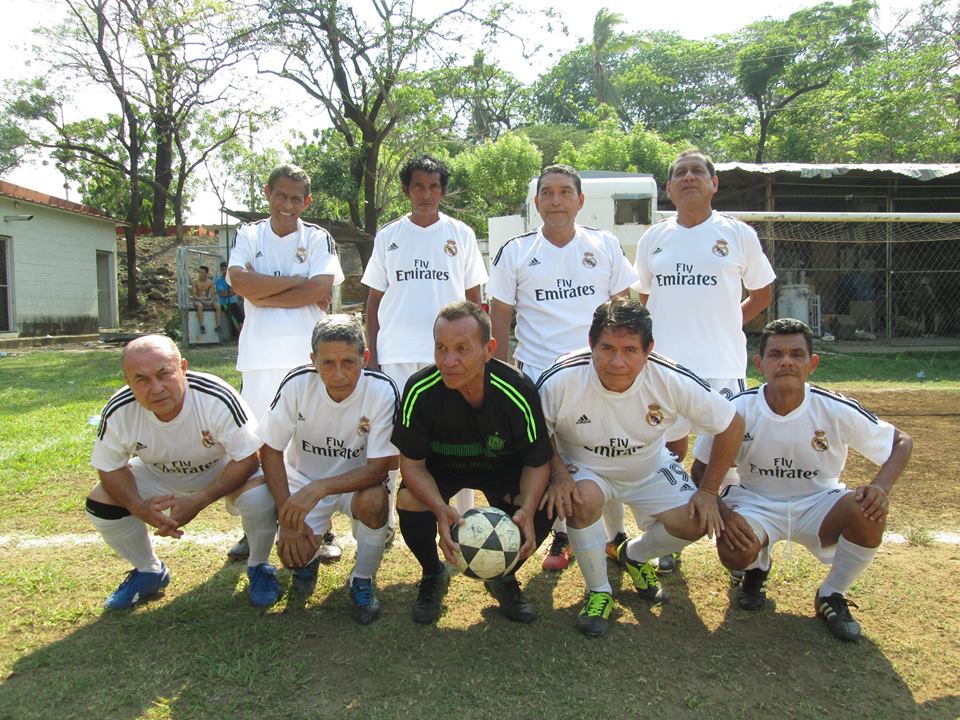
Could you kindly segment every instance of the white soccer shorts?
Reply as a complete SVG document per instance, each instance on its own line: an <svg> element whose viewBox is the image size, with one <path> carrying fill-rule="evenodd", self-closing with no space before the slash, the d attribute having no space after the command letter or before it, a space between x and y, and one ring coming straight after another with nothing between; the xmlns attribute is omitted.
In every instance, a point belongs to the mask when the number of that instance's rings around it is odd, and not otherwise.
<svg viewBox="0 0 960 720"><path fill-rule="evenodd" d="M132 458L129 463L140 497L145 500L155 497L169 495L187 496L203 490L211 482L218 477L223 468L229 461L228 457L224 456L206 472L199 476L183 476L186 478L195 478L199 481L194 483L184 482L175 485L163 482L153 474L149 470L139 458ZM240 516L239 511L229 498L224 498L226 509L232 516Z"/></svg>

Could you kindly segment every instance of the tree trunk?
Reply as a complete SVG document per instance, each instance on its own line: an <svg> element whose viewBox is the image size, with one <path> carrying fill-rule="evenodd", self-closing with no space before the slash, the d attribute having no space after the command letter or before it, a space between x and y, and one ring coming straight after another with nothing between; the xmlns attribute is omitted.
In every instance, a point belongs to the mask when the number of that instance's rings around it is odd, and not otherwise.
<svg viewBox="0 0 960 720"><path fill-rule="evenodd" d="M173 174L172 166L173 154L172 150L173 140L172 120L167 113L158 113L154 117L157 139L154 176L155 184L153 194L152 219L152 233L156 236L166 236L166 211Z"/></svg>
<svg viewBox="0 0 960 720"><path fill-rule="evenodd" d="M755 159L755 163L762 164L766 138L769 124L771 119L770 115L761 114L759 123L760 131Z"/></svg>

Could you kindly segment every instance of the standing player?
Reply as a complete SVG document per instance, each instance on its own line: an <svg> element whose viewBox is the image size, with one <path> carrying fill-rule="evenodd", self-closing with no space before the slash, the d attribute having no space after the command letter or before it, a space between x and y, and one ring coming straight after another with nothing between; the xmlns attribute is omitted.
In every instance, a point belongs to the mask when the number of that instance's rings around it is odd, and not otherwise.
<svg viewBox="0 0 960 720"><path fill-rule="evenodd" d="M183 529L201 510L221 498L227 498L227 510L240 516L251 545L247 567L250 603L265 608L275 603L280 593L274 569L267 561L275 538L276 510L268 489L261 478L250 479L258 467L256 425L245 402L224 382L216 376L189 371L174 342L165 336L151 335L136 339L126 346L120 359L127 385L112 396L103 410L91 460L101 480L86 499L87 516L110 547L134 568L106 602L107 610L125 609L160 593L170 580L170 573L154 552L146 525L154 527L158 536L182 538Z"/></svg>
<svg viewBox="0 0 960 720"><path fill-rule="evenodd" d="M325 317L312 332L312 364L294 369L283 379L269 411L264 416L258 432L263 441L260 453L266 479L279 509L280 533L278 548L284 566L295 569L293 587L306 595L315 589L322 537L330 530L333 512L338 511L352 518L357 548L356 564L348 580L354 619L363 625L375 621L381 607L375 595L373 580L382 558L386 538L389 499L386 487L387 470L398 454L390 442L398 400L395 384L383 374L363 369L368 356L360 323L346 314Z"/></svg>
<svg viewBox="0 0 960 720"><path fill-rule="evenodd" d="M538 506L548 481L549 461L554 452L548 440L535 385L517 369L493 358L496 348L487 314L476 304L463 300L441 308L434 327L436 364L414 374L408 382L392 440L401 453L402 486L396 500L402 536L423 570L412 615L415 622L428 625L438 619L450 576L438 556L436 538L439 530L441 548L448 561L453 562L455 547L451 537L451 527L461 521L459 512L447 504L450 498L464 487L483 491L489 503L508 513L520 528L523 540L518 566L537 548L549 531L550 519ZM515 622L531 622L536 618L533 608L522 594L514 570L504 578L484 583L486 588L497 599L504 614Z"/></svg>
<svg viewBox="0 0 960 720"><path fill-rule="evenodd" d="M639 522L649 523L641 539L625 542L618 548L618 560L626 568L640 597L654 602L666 599L649 560L678 550L705 535L722 531L717 492L743 436L743 420L729 403L693 373L654 352L651 315L638 301L616 297L597 307L589 333L590 350L567 355L545 372L538 383L545 418L558 452L551 464L551 483L543 502L548 511L568 518L569 533L587 588L586 600L577 620L577 629L589 636L604 635L614 603L605 562L605 536L600 517L604 502L615 501L629 505ZM665 431L680 417L688 419L698 430L717 436L699 490L665 448Z"/></svg>
<svg viewBox="0 0 960 720"><path fill-rule="evenodd" d="M712 200L719 186L712 160L696 149L682 152L670 166L666 190L678 213L650 228L639 241L635 264L640 280L635 287L654 318L658 351L697 374L728 399L745 388L747 356L744 326L766 308L771 301L774 272L752 227L712 209ZM682 421L668 434L668 446L682 461L687 451L689 425ZM673 570L674 557L660 558L660 571ZM744 287L748 297L742 299Z"/></svg>
<svg viewBox="0 0 960 720"><path fill-rule="evenodd" d="M802 321L784 318L765 325L754 364L763 375L766 384L733 397L732 403L745 418L745 437L735 461L741 484L729 487L723 508L727 527L740 526L750 541L746 548L725 542L725 533L717 546L721 562L732 570L746 570L737 600L741 609L756 610L764 605L771 549L779 540L794 540L831 568L813 600L816 614L826 622L832 634L843 640L857 640L861 629L851 615L846 593L875 557L886 525L889 492L907 465L912 449L912 438L849 399L806 383L820 361L812 351L812 332ZM881 467L870 483L850 491L839 479L851 446ZM711 438L699 436L695 447L694 478L703 471L702 459L711 453Z"/></svg>
<svg viewBox="0 0 960 720"><path fill-rule="evenodd" d="M376 235L373 252L361 282L369 288L366 310L366 330L371 352L370 367L389 375L401 391L412 374L433 362L432 322L440 308L451 302L464 299L479 304L481 299L480 285L488 279L473 229L439 211L440 204L446 192L451 171L445 164L427 154L410 159L402 168L399 175L403 191L410 202L410 213L382 227ZM461 513L473 506L472 493L466 490L457 496L457 506ZM397 470L395 466L391 471L391 495L396 490Z"/></svg>
<svg viewBox="0 0 960 720"><path fill-rule="evenodd" d="M270 218L240 226L229 260L228 282L245 301L245 329L239 339L237 369L242 372L242 393L258 420L266 412L282 379L290 369L308 363L311 350L309 346L310 333L329 305L332 287L344 279L333 238L320 227L301 221L300 216L310 203L310 177L301 169L292 165L280 165L271 172L264 190L270 209ZM330 534L328 538L328 559L337 559L341 552ZM243 556L243 541L228 553L234 557Z"/></svg>
<svg viewBox="0 0 960 720"><path fill-rule="evenodd" d="M537 230L511 239L499 251L493 263L487 293L490 298L493 335L497 342L497 358L507 362L509 334L514 311L517 315L515 363L534 381L561 355L583 347L594 311L598 305L610 297L625 296L638 277L627 261L617 238L609 232L576 225L575 219L584 202L580 176L568 165L550 165L538 177L535 204L544 224ZM554 527L554 540L542 563L545 570L563 570L569 563L570 553L565 524L559 519ZM622 510L607 534L612 538L623 532Z"/></svg>

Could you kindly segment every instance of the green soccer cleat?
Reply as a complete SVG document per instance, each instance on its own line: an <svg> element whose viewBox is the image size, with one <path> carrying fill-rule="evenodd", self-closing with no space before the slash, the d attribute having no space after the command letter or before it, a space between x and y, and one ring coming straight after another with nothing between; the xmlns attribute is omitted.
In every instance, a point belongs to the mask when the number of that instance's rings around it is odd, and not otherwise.
<svg viewBox="0 0 960 720"><path fill-rule="evenodd" d="M608 618L616 605L610 593L602 591L588 591L584 605L579 614L576 623L576 629L588 637L600 637L606 634L608 627Z"/></svg>
<svg viewBox="0 0 960 720"><path fill-rule="evenodd" d="M668 596L662 588L652 565L649 561L640 563L629 558L627 554L627 543L623 542L618 549L618 561L628 572L638 594L644 599L650 602L667 602Z"/></svg>

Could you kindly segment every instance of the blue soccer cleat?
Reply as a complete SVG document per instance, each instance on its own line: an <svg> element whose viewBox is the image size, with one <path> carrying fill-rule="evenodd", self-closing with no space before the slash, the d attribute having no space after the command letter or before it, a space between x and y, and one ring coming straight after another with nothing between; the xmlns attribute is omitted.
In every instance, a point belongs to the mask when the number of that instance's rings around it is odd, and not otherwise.
<svg viewBox="0 0 960 720"><path fill-rule="evenodd" d="M256 607L266 608L275 604L281 596L281 590L276 575L276 568L267 563L262 563L252 567L247 566L247 573L250 584L248 593L250 604Z"/></svg>
<svg viewBox="0 0 960 720"><path fill-rule="evenodd" d="M107 610L119 610L128 609L137 604L160 595L162 590L170 583L170 574L165 565L161 563L161 570L157 572L143 572L136 569L130 571L125 579L107 599L104 605Z"/></svg>

